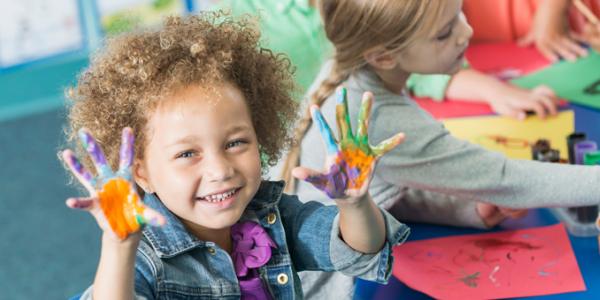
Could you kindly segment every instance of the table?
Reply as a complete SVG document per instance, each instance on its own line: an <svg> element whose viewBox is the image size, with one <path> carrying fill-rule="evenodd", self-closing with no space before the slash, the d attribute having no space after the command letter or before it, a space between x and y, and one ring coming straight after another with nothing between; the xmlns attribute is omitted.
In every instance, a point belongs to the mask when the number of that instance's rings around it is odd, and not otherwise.
<svg viewBox="0 0 600 300"><path fill-rule="evenodd" d="M576 237L569 235L570 241L572 246L587 289L587 291L534 297L527 297L527 299L600 299L600 254L597 237ZM413 241L439 237L468 234L489 232L545 226L559 223L557 219L553 216L549 209L536 209L530 210L526 218L515 220L507 220L491 230L484 230L443 226L427 224L408 223L412 231L407 241ZM431 299L427 295L410 288L392 276L387 285L358 280L354 299L358 300L367 299ZM575 130L586 132L589 139L600 142L600 111L570 103L569 107L575 111Z"/></svg>

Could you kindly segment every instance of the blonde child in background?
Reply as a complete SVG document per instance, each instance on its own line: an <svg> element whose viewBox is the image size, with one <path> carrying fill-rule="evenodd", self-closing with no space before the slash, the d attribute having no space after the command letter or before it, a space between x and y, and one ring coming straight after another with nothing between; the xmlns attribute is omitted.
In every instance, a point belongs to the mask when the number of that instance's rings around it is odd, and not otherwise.
<svg viewBox="0 0 600 300"><path fill-rule="evenodd" d="M231 10L232 14L240 16L246 14L259 15L258 22L262 33L261 42L264 47L287 54L295 68L294 77L299 86L298 98L304 95L310 85L315 79L322 65L333 53L333 47L326 37L317 7L319 0L295 0L291 1L269 0L222 0L214 9L220 9ZM533 111L541 117L556 114L556 98L554 92L548 88L542 86L529 91L503 82L497 79L470 68L464 68L454 75L411 74L407 82L407 89L416 96L429 97L439 102L446 98L488 103L496 113L518 119L524 119L527 111Z"/></svg>
<svg viewBox="0 0 600 300"><path fill-rule="evenodd" d="M452 223L457 218L465 218L462 222L481 223L481 219L475 212L487 212L491 208L509 214L515 213L510 210L550 206L572 206L595 205L600 203L600 167L552 164L523 160L514 160L453 137L442 125L419 107L406 93L406 82L411 73L439 73L454 74L460 70L464 62L464 51L468 45L472 32L461 11L462 0L411 0L399 1L321 0L321 8L326 34L336 49L331 62L324 67L311 94L310 103L321 107L325 119L330 122L336 117L334 89L341 86L347 87L351 124L357 124L355 116L360 105L357 99L365 91L371 91L376 99L371 114L369 136L374 143L397 131L406 132L406 140L379 162L369 191L378 205L386 208L399 220L422 221L423 213L416 210L407 210L403 202L426 198L434 201L423 201L422 211L432 210L436 199L447 197L459 202L472 203L470 207L453 214L443 212L451 209L435 208L440 222ZM321 149L318 131L305 114L296 131L296 139L301 143L290 151L286 166L287 172L298 164L316 169L326 154ZM314 299L351 298L353 290L353 279L330 273L301 272L305 295ZM311 186L299 181L294 190L301 199L319 199L326 204L330 200L318 196L320 192ZM481 210L474 201L490 204Z"/></svg>
<svg viewBox="0 0 600 300"><path fill-rule="evenodd" d="M74 100L69 112L69 141L74 142L79 136L85 144L77 149L82 165L70 149L62 153L64 161L90 193L90 197L67 199L68 207L90 211L103 231L100 261L93 285L83 294L82 299L163 299L170 298L251 299L302 299L302 293L296 272L304 270L340 271L346 274L385 283L390 275L391 247L405 239L409 230L375 205L367 193L371 168L364 169L359 173L367 178L364 184L351 189L346 186L335 186L336 206L325 206L316 202L301 203L296 197L282 194L283 182L261 181L261 169L277 161L280 151L288 143L288 127L296 115L296 106L290 96L292 84L286 60L258 46L259 35L247 24L218 13L207 13L197 17L168 19L162 29L128 34L109 40L105 49L94 58L91 65L81 76L70 97ZM119 189L130 200L107 198L108 186L117 177L129 181L129 188ZM134 186L144 192L144 205L135 200ZM403 137L400 133L391 140L390 146L397 145ZM135 222L126 217L133 205ZM303 179L308 170L296 169ZM116 177L112 170L120 166ZM141 226L144 222L159 226ZM112 215L123 210L123 215ZM123 148L119 149L121 135Z"/></svg>

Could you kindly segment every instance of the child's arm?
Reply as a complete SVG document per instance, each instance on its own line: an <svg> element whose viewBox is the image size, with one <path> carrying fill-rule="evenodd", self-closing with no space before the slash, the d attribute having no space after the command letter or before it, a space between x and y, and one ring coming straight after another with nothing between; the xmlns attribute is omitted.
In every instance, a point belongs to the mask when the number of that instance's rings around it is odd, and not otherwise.
<svg viewBox="0 0 600 300"><path fill-rule="evenodd" d="M116 240L112 234L105 231L102 237L102 241L100 259L94 281L93 286L93 299L135 299L134 282L134 267L136 255L136 251L140 241L140 233L135 233L129 236L124 240Z"/></svg>
<svg viewBox="0 0 600 300"><path fill-rule="evenodd" d="M86 188L91 195L87 198L71 198L66 201L68 207L87 211L91 213L103 231L100 261L94 282L93 293L95 299L133 299L135 295L134 286L134 268L136 252L140 239L140 231L142 224L159 225L165 224L164 218L155 211L143 205L135 190L135 186L131 181L131 166L133 158L133 134L130 128L123 129L120 169L115 175L108 164L100 148L89 132L81 129L80 136L83 144L97 169L98 176L94 177L80 163L71 150L63 151L62 158L74 175ZM96 191L96 185L101 188Z"/></svg>
<svg viewBox="0 0 600 300"><path fill-rule="evenodd" d="M570 32L568 26L567 13L571 1L567 0L544 0L538 7L535 14L532 26L528 34L518 42L522 45L526 45L535 44L537 48L544 56L552 61L556 61L561 57L570 61L574 61L579 57L587 55L587 50L580 46Z"/></svg>
<svg viewBox="0 0 600 300"><path fill-rule="evenodd" d="M330 129L319 110L316 106L311 107L314 123L318 125L326 144L328 156L327 161L328 169L326 173L319 172L300 167L293 170L293 175L297 178L308 181L327 194L330 198L335 199L339 209L339 220L341 236L348 245L355 250L364 253L374 253L380 251L384 244L386 235L385 224L382 213L372 200L368 193L368 188L375 165L377 159L401 143L404 138L402 132L372 148L368 141L368 120L373 100L371 93L364 93L359 119L359 126L355 137L351 127L347 108L346 89L338 89L338 103L336 111L339 134L339 144L334 139Z"/></svg>
<svg viewBox="0 0 600 300"><path fill-rule="evenodd" d="M557 111L557 100L556 96L552 90L545 86L539 86L531 90L526 90L506 83L473 69L463 69L453 76L446 91L446 96L449 98L465 100L479 101L483 100L487 102L495 112L518 119L525 119L527 111L532 111L542 118L545 118L547 114L555 115Z"/></svg>
<svg viewBox="0 0 600 300"><path fill-rule="evenodd" d="M404 143L379 161L376 180L383 182L427 190L454 196L461 199L481 201L508 208L532 208L548 206L574 206L595 205L599 204L600 187L597 183L600 179L600 167L542 163L535 161L508 159L498 152L486 150L482 147L454 137L438 122L408 99L400 99L395 95L383 95L381 101L387 104L378 107L376 118L371 120L370 138L374 141L380 141L399 130L409 133ZM399 101L400 105L390 105Z"/></svg>
<svg viewBox="0 0 600 300"><path fill-rule="evenodd" d="M528 210L511 210L491 204L461 198L450 195L419 189L404 187L402 197L384 204L387 211L398 220L404 222L426 222L434 224L463 227L480 228L482 229L494 227L507 218L516 218L524 216Z"/></svg>
<svg viewBox="0 0 600 300"><path fill-rule="evenodd" d="M586 41L589 43L592 48L598 52L600 52L600 24L595 25L589 24L588 23L585 27L584 32Z"/></svg>
<svg viewBox="0 0 600 300"><path fill-rule="evenodd" d="M382 249L385 241L386 231L383 216L380 210L372 200L367 192L361 196L355 197L349 197L345 199L336 199L336 203L340 212L339 217L339 223L342 239L351 247L355 250L364 253L375 253Z"/></svg>

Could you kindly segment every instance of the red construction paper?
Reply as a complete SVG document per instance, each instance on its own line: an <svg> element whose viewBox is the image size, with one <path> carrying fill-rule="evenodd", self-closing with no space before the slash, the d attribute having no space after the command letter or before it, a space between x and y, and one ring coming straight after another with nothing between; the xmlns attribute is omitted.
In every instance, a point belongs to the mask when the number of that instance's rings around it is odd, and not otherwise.
<svg viewBox="0 0 600 300"><path fill-rule="evenodd" d="M476 103L457 100L444 100L443 102L439 102L426 98L419 98L415 97L415 100L419 106L431 114L436 119L458 118L463 117L479 116L495 114L488 104L480 102Z"/></svg>
<svg viewBox="0 0 600 300"><path fill-rule="evenodd" d="M533 47L521 47L513 43L495 43L493 44L481 44L471 45L468 49L466 55L468 61L473 68L492 75L498 75L514 73L511 70L517 71L522 76L547 66L551 63L545 58Z"/></svg>
<svg viewBox="0 0 600 300"><path fill-rule="evenodd" d="M563 224L551 226L491 233L456 236L409 242L395 247L394 256L393 275L410 287L437 299L493 299L545 295L587 290Z"/></svg>
<svg viewBox="0 0 600 300"><path fill-rule="evenodd" d="M533 47L520 47L513 43L496 43L492 44L478 44L470 46L467 51L466 56L472 68L504 80L513 78L515 76L519 77L548 66L551 63L546 59ZM440 103L427 98L416 98L417 103L437 119L485 115L494 114L489 105L482 103L475 103L463 101L459 99L447 99Z"/></svg>

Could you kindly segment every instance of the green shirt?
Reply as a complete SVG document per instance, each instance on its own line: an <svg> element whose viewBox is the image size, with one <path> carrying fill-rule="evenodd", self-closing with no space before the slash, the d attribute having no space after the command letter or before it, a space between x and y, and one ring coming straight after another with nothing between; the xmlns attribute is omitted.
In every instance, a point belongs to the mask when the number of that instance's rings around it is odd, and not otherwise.
<svg viewBox="0 0 600 300"><path fill-rule="evenodd" d="M414 96L421 97L429 97L435 100L442 101L445 97L446 89L451 79L451 75L439 74L430 74L426 75L418 74L411 74L407 81L406 85L408 89Z"/></svg>
<svg viewBox="0 0 600 300"><path fill-rule="evenodd" d="M271 49L275 52L286 53L295 69L294 77L300 89L300 95L304 94L316 78L323 63L330 58L333 52L333 46L327 39L318 10L310 5L308 0L223 0L215 9L230 10L235 17L245 14L260 15L259 21L261 32L261 46ZM439 100L443 99L446 89L451 77L447 75L420 75L416 74L411 76L407 82L407 87L415 96L427 96Z"/></svg>
<svg viewBox="0 0 600 300"><path fill-rule="evenodd" d="M245 14L260 15L259 23L261 30L261 46L271 49L275 52L286 53L295 69L294 76L296 81L301 89L300 94L304 94L315 78L324 62L331 56L333 49L325 34L318 10L310 6L307 0L224 0L217 8L230 9L234 17Z"/></svg>

